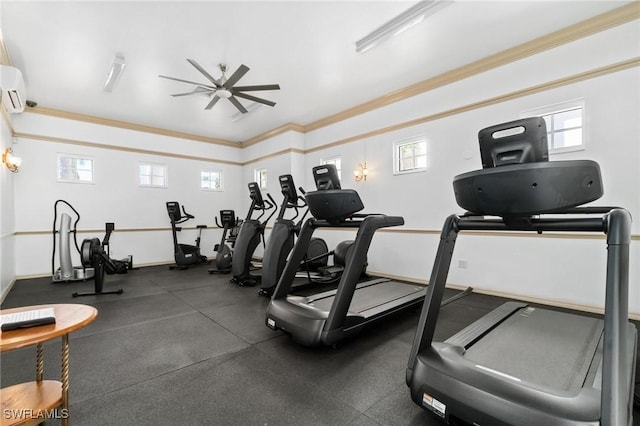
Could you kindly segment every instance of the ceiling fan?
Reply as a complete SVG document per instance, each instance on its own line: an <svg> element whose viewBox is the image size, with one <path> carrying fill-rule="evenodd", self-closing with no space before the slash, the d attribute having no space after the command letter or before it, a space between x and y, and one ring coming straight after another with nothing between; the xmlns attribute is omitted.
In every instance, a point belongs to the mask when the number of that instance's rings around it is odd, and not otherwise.
<svg viewBox="0 0 640 426"><path fill-rule="evenodd" d="M198 94L205 94L211 97L210 102L206 105L205 110L211 110L220 98L228 99L243 115L249 111L235 98L237 97L246 99L251 101L270 106L274 106L275 102L256 97L243 92L254 91L279 90L280 88L278 84L244 86L234 86L249 70L248 66L242 65L228 78L225 75L228 67L224 64L218 64L222 75L220 79L216 79L212 76L201 66L193 59L186 60L210 81L205 84L187 80L161 75L158 76L163 78L195 85L195 89L189 92L173 94L171 96L176 97L193 95Z"/></svg>

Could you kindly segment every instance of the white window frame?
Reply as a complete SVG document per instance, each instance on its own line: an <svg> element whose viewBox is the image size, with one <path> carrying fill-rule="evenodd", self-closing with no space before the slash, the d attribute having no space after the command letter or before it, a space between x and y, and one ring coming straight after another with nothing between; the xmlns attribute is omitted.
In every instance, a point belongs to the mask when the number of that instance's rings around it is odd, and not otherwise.
<svg viewBox="0 0 640 426"><path fill-rule="evenodd" d="M56 172L57 181L63 183L95 184L95 162L93 157L84 155L62 153L58 153L57 157ZM85 161L89 161L91 164L90 172L91 176L90 180L82 180L76 170L76 178L66 177L61 177L61 158Z"/></svg>
<svg viewBox="0 0 640 426"><path fill-rule="evenodd" d="M139 162L138 173L138 182L140 187L149 188L168 188L168 169L167 165L162 163L144 162ZM163 176L164 180L163 185L149 184L145 184L141 182L142 175L141 166L152 166L152 172L150 176L152 177L154 176L153 172L155 168L159 167L163 169Z"/></svg>
<svg viewBox="0 0 640 426"><path fill-rule="evenodd" d="M584 150L586 146L585 115L585 100L581 98L550 105L521 112L520 117L523 118L535 116L544 117L547 125L547 130L548 150L549 154L555 154L579 151ZM581 119L581 126L556 130L553 125L553 118L551 118L551 127L549 121L546 117L553 116L557 114L576 109L581 109L582 116ZM569 130L581 129L581 144L572 146L556 148L553 147L554 141L554 134Z"/></svg>
<svg viewBox="0 0 640 426"><path fill-rule="evenodd" d="M406 174L423 172L427 170L428 166L428 151L427 140L425 136L415 136L415 137L394 141L393 146L393 175L402 175ZM411 144L417 144L419 143L424 143L425 147L425 161L426 165L423 167L416 167L411 169L403 170L400 169L400 147Z"/></svg>
<svg viewBox="0 0 640 426"><path fill-rule="evenodd" d="M219 170L202 170L200 174L200 186L201 190L210 191L216 191L220 192L224 191L224 175L223 171ZM219 184L219 188L213 188L210 186L203 186L204 182L205 182L204 177L205 174L209 176L206 182L211 182L215 181L210 177L214 174L218 175Z"/></svg>
<svg viewBox="0 0 640 426"><path fill-rule="evenodd" d="M320 165L333 164L337 167L336 168L338 175L340 181L342 181L341 168L342 163L341 162L342 160L340 155L336 155L334 156L328 157L325 159L321 159L320 164ZM339 162L339 165L336 163Z"/></svg>
<svg viewBox="0 0 640 426"><path fill-rule="evenodd" d="M254 179L256 183L258 183L259 188L263 190L267 189L268 183L268 172L266 168L263 168L259 169L255 169L254 172ZM264 183L262 178L263 177L264 174Z"/></svg>

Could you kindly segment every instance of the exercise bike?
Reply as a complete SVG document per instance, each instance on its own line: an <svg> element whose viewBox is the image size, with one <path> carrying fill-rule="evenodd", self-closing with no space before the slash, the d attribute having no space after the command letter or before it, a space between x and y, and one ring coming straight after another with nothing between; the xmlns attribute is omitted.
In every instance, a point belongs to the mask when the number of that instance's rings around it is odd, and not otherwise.
<svg viewBox="0 0 640 426"><path fill-rule="evenodd" d="M250 194L251 204L247 216L241 226L236 240L232 258L232 272L233 276L231 282L244 286L255 286L257 282L256 278L251 276L250 272L251 264L251 259L256 248L261 240L264 242L264 230L267 223L275 213L276 204L271 195L267 193L268 200L263 199L259 186L256 182L250 182L248 186ZM274 210L263 222L261 219L265 213L273 208ZM253 212L261 212L257 218L252 218Z"/></svg>
<svg viewBox="0 0 640 426"><path fill-rule="evenodd" d="M189 266L201 263L209 263L208 258L200 253L200 245L202 229L208 228L206 225L197 225L198 235L194 245L184 244L178 243L177 232L181 231L182 227L176 225L183 223L195 217L190 214L176 201L170 201L166 203L167 211L171 222L173 239L175 264L168 267L171 269L179 269L183 270L188 268Z"/></svg>
<svg viewBox="0 0 640 426"><path fill-rule="evenodd" d="M220 210L220 224L217 217L215 219L216 226L223 229L223 231L220 243L215 245L216 257L214 263L215 268L212 268L207 271L211 274L216 273L227 273L231 272L232 258L233 250L242 221L236 217L234 210Z"/></svg>

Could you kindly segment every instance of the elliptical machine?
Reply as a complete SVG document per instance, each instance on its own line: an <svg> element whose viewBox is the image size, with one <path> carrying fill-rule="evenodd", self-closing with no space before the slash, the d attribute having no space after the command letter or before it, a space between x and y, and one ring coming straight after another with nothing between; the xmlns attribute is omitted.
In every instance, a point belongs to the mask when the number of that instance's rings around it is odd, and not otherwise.
<svg viewBox="0 0 640 426"><path fill-rule="evenodd" d="M306 198L298 195L291 175L284 175L279 177L283 199L278 216L272 228L269 239L266 244L263 260L260 295L270 297L275 289L284 269L289 255L294 245L294 238L298 236L303 222L309 210L305 210L298 222L294 221L299 215L299 209L307 207ZM295 276L301 278L306 277L309 284L330 284L338 281L343 271L347 258L350 254L353 240L341 241L334 250L329 251L327 244L322 238L313 237L309 242L306 254L300 266L300 272ZM284 218L287 209L295 209L295 215L289 219ZM361 275L365 274L367 264L366 257ZM333 265L329 265L327 259L333 255ZM305 195L305 191L300 186L299 190ZM338 188L340 183L334 183Z"/></svg>
<svg viewBox="0 0 640 426"><path fill-rule="evenodd" d="M205 225L197 225L198 235L194 245L184 244L178 243L177 232L181 231L182 227L176 225L183 223L195 217L185 211L184 206L181 207L177 201L170 201L165 203L171 223L174 248L174 253L175 265L171 265L169 269L179 269L183 270L188 268L189 266L201 263L208 262L208 258L200 253L200 243L202 230L208 227Z"/></svg>
<svg viewBox="0 0 640 426"><path fill-rule="evenodd" d="M299 216L299 209L307 206L305 199L298 195L294 184L292 176L289 174L280 176L279 180L283 196L283 200L277 217L272 229L264 251L262 272L261 279L261 287L259 294L265 296L270 296L275 288L286 263L287 258L294 245L294 236L298 235L301 223L308 212L306 209L299 222L293 222ZM295 214L292 218L286 219L284 218L287 208L295 209Z"/></svg>
<svg viewBox="0 0 640 426"><path fill-rule="evenodd" d="M215 245L216 257L214 263L215 267L208 270L209 274L218 273L227 273L231 272L232 258L232 250L235 244L242 221L236 217L234 210L220 210L220 224L217 217L215 219L216 226L223 229L223 231L220 243Z"/></svg>
<svg viewBox="0 0 640 426"><path fill-rule="evenodd" d="M236 240L232 258L232 272L233 276L231 282L244 286L255 286L257 282L255 278L250 275L250 270L251 258L257 246L264 235L264 230L267 223L275 213L275 210L263 221L260 220L268 210L271 210L276 208L276 204L271 195L267 193L268 200L263 199L259 186L256 182L250 182L248 186L250 194L251 204L246 218L241 226ZM255 211L261 212L257 218L253 219L252 216Z"/></svg>

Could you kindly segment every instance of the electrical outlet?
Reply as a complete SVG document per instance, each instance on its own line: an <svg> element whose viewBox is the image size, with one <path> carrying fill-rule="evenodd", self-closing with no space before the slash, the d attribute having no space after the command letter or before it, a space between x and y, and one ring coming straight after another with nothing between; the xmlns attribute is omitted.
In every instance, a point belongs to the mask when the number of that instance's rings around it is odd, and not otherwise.
<svg viewBox="0 0 640 426"><path fill-rule="evenodd" d="M468 263L467 260L458 260L458 268L466 269L468 267Z"/></svg>

